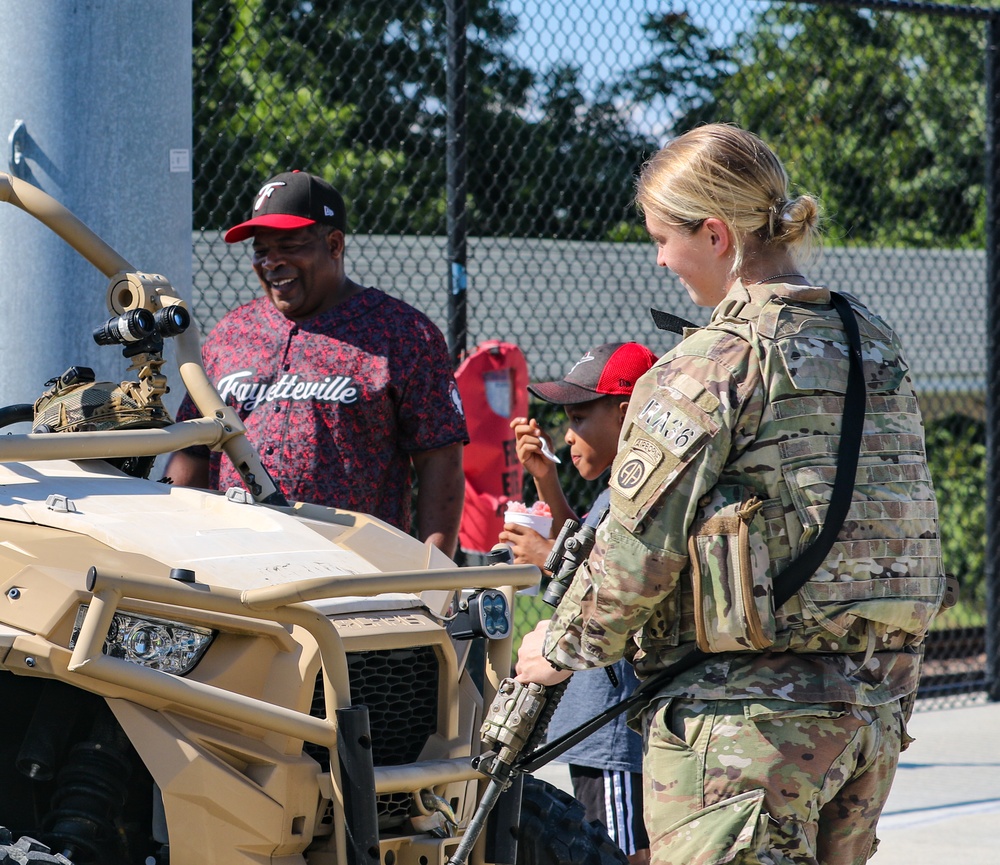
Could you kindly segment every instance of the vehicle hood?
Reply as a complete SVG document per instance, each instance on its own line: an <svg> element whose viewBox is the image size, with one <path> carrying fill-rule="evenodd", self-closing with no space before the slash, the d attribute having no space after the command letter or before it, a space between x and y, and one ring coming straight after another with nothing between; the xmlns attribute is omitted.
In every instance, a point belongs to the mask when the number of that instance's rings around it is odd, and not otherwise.
<svg viewBox="0 0 1000 865"><path fill-rule="evenodd" d="M200 582L241 590L311 578L374 573L378 570L365 558L316 532L296 516L263 506L229 500L223 495L130 477L109 467L104 461L50 461L0 464L0 519L31 523L88 536L115 550L140 554L172 568L191 568ZM385 594L374 598L337 600L338 611L419 606L421 601L413 595ZM416 552L423 548L416 540L412 540Z"/></svg>

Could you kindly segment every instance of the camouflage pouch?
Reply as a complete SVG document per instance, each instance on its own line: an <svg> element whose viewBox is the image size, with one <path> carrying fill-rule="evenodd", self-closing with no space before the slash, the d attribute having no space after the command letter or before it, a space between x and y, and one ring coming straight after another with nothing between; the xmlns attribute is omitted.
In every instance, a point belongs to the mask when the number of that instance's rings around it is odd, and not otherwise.
<svg viewBox="0 0 1000 865"><path fill-rule="evenodd" d="M156 428L170 425L173 421L158 399L154 400L144 399L136 382L95 382L93 370L86 367L73 367L61 376L46 383L51 387L34 403L33 432L68 432L101 431L135 428Z"/></svg>
<svg viewBox="0 0 1000 865"><path fill-rule="evenodd" d="M772 588L762 502L757 496L744 497L742 490L729 487L718 487L706 498L689 537L689 552L694 601L694 620L697 645L704 653L762 651L774 644L776 626L772 603Z"/></svg>
<svg viewBox="0 0 1000 865"><path fill-rule="evenodd" d="M72 367L62 375L46 383L48 388L34 405L33 433L94 432L127 429L154 429L170 425L173 421L156 393L151 399L137 382L97 382L92 369L85 367ZM124 456L108 455L107 461L127 474L143 478L147 478L155 459L155 455L132 455Z"/></svg>

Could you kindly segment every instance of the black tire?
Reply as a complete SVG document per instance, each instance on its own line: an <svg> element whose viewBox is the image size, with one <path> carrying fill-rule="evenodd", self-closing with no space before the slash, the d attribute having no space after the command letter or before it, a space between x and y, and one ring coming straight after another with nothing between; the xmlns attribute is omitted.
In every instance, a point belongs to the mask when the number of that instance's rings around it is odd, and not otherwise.
<svg viewBox="0 0 1000 865"><path fill-rule="evenodd" d="M570 795L556 787L530 775L525 775L519 824L517 828L517 865L627 865L628 859L622 850L613 843L602 823L585 821L583 805Z"/></svg>
<svg viewBox="0 0 1000 865"><path fill-rule="evenodd" d="M72 865L71 861L60 854L51 852L50 848L32 838L24 836L15 843L9 843L13 840L10 832L4 828L0 826L0 865L21 865L35 863L53 863L53 865Z"/></svg>

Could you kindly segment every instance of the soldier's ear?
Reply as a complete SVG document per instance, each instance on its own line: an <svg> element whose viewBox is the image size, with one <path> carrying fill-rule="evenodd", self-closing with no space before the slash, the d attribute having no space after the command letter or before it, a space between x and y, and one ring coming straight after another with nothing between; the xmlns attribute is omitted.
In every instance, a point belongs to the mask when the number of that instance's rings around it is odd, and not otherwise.
<svg viewBox="0 0 1000 865"><path fill-rule="evenodd" d="M731 232L726 223L720 219L713 217L709 217L703 221L702 227L708 234L713 254L717 256L723 256L728 252L732 244Z"/></svg>

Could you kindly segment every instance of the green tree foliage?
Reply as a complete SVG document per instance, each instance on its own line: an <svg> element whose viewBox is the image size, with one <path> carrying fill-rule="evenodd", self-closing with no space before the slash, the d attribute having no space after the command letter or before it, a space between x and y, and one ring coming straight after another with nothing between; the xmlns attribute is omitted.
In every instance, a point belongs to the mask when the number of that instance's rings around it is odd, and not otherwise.
<svg viewBox="0 0 1000 865"><path fill-rule="evenodd" d="M348 199L354 229L405 232L440 228L444 207L443 157L445 82L444 5L426 0L204 0L197 10L194 33L196 128L196 226L215 228L243 215L248 192L272 173L297 168L313 170L337 185ZM473 4L473 28L478 37L470 39L470 75L479 96L494 104L522 105L530 79L493 48L510 34L513 21L484 4Z"/></svg>
<svg viewBox="0 0 1000 865"><path fill-rule="evenodd" d="M724 86L727 71L732 67L730 49L715 46L708 30L695 24L686 11L669 11L648 15L643 25L643 30L652 47L649 57L633 69L618 86L619 92L629 95L638 102L655 106L665 117L682 117L689 126L700 119L713 120L710 109L714 110L713 93Z"/></svg>
<svg viewBox="0 0 1000 865"><path fill-rule="evenodd" d="M196 226L214 229L244 216L248 191L276 171L299 167L320 173L341 189L350 206L352 230L441 234L445 232L446 44L445 5L438 0L202 0L195 23ZM617 110L612 90L584 95L576 67L560 66L539 77L516 62L503 50L518 25L497 0L470 0L467 66L469 231L473 234L600 238L629 211L632 168L653 145L631 131Z"/></svg>
<svg viewBox="0 0 1000 865"><path fill-rule="evenodd" d="M734 39L726 57L711 57L714 74L682 84L703 96L701 101L689 96L677 123L678 132L708 120L730 120L761 135L779 151L799 189L818 195L830 217L827 228L832 242L890 246L981 247L984 242L984 177L985 97L983 81L984 25L972 20L778 2L752 17L745 32ZM652 35L660 41L671 36L670 30Z"/></svg>
<svg viewBox="0 0 1000 865"><path fill-rule="evenodd" d="M942 535L942 552L945 569L957 577L961 586L961 599L964 604L982 611L986 610L985 561L986 511L985 483L987 458L985 424L955 415L929 425L926 433L928 458L938 500Z"/></svg>
<svg viewBox="0 0 1000 865"><path fill-rule="evenodd" d="M631 131L616 103L614 90L607 86L588 96L580 85L580 68L568 65L556 65L536 85L537 94L531 105L535 120L478 110L470 111L470 138L476 144L470 155L470 192L473 202L472 233L482 235L537 236L576 239L606 239L616 224L634 218L631 207L634 169L657 145L650 139Z"/></svg>
<svg viewBox="0 0 1000 865"><path fill-rule="evenodd" d="M534 71L515 59L510 47L520 28L539 26L506 13L504 0L469 0L467 117L469 230L472 234L634 240L642 234L631 205L634 173L663 137L711 120L730 120L759 133L781 153L799 190L815 193L826 207L831 242L904 246L975 247L984 243L984 25L974 20L795 3L761 4L739 32L723 38L694 22L682 3L647 16L648 52L638 52L634 67L618 81L585 82L579 65L562 62ZM445 233L446 45L445 4L439 0L198 0L195 19L196 226L215 229L245 215L247 191L274 172L298 166L317 171L341 187L350 204L354 231Z"/></svg>

